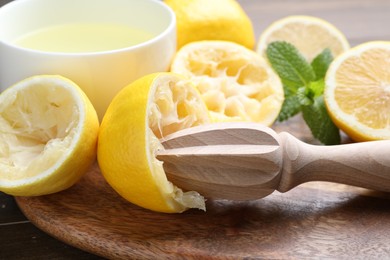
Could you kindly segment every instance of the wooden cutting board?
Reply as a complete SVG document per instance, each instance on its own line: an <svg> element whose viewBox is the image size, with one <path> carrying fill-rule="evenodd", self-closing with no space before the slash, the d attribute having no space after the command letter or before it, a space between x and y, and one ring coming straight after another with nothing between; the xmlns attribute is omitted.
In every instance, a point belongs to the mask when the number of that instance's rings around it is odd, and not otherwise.
<svg viewBox="0 0 390 260"><path fill-rule="evenodd" d="M38 227L49 234L69 244L92 253L111 259L159 259L163 258L200 259L236 259L249 258L282 259L320 258L345 259L382 259L390 257L390 194L375 192L343 185L317 182L303 185L293 190L283 194L277 192L266 198L254 201L240 202L221 200L207 200L207 212L191 210L181 214L166 214L153 212L128 203L113 191L103 178L97 165L94 165L80 182L66 191L41 197L16 197L18 205L27 217ZM313 141L308 131L299 117L288 123L275 126L277 131L287 130L308 143Z"/></svg>

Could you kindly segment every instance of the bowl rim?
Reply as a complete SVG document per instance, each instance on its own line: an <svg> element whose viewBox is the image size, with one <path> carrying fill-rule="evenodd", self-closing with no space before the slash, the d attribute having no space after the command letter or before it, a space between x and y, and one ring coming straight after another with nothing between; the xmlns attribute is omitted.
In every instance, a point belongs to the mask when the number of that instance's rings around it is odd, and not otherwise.
<svg viewBox="0 0 390 260"><path fill-rule="evenodd" d="M150 3L156 4L160 8L166 11L169 17L169 22L167 27L163 30L149 39L140 43L133 45L127 47L101 51L79 52L64 52L46 51L23 47L17 45L7 40L0 39L0 43L8 47L9 48L16 49L20 51L42 55L53 56L67 56L72 57L89 56L104 55L108 55L125 52L128 52L147 47L156 44L160 41L172 34L174 35L172 42L174 45L175 50L176 48L176 16L173 10L167 5L163 2L158 0L135 0L144 2L148 1ZM26 2L35 1L33 0L19 0L15 1L12 1L0 7L0 16L1 12L9 8L14 8L15 5L22 5Z"/></svg>

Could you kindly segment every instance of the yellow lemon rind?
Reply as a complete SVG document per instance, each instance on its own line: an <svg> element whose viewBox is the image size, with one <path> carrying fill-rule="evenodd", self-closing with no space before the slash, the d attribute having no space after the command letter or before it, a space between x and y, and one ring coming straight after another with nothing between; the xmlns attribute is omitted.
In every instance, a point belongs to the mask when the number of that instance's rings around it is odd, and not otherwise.
<svg viewBox="0 0 390 260"><path fill-rule="evenodd" d="M237 1L233 0L215 0L211 1L205 0L191 0L187 1L177 0L164 0L165 4L171 7L175 13L177 18L177 27L178 49L187 44L194 41L205 40L223 40L235 42L253 50L255 44L255 35L252 23L249 17Z"/></svg>

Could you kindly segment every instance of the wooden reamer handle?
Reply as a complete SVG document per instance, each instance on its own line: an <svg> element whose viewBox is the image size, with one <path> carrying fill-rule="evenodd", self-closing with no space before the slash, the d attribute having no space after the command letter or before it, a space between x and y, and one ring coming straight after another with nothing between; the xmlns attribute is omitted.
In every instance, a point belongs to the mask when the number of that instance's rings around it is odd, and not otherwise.
<svg viewBox="0 0 390 260"><path fill-rule="evenodd" d="M311 145L303 142L288 133L284 132L280 134L283 150L283 163L282 174L280 184L277 190L281 192L285 192L300 184L311 181L326 181L339 183L381 191L390 192L390 140L365 142L333 146L327 146Z"/></svg>

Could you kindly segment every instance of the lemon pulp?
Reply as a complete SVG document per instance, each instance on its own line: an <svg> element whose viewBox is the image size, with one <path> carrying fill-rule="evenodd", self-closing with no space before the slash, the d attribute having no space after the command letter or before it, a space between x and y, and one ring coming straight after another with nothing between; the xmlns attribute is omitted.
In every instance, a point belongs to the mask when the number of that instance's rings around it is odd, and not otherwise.
<svg viewBox="0 0 390 260"><path fill-rule="evenodd" d="M195 84L208 108L212 117L216 121L252 121L262 123L265 125L271 125L274 121L280 111L284 98L283 88L280 80L267 62L257 53L238 44L226 41L198 41L186 45L178 51L172 63L171 71L180 74L187 76Z"/></svg>

